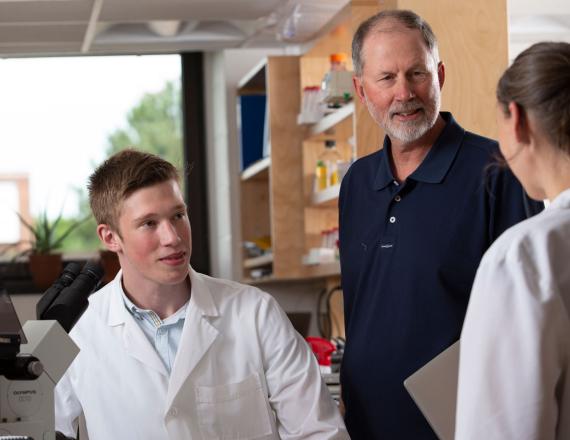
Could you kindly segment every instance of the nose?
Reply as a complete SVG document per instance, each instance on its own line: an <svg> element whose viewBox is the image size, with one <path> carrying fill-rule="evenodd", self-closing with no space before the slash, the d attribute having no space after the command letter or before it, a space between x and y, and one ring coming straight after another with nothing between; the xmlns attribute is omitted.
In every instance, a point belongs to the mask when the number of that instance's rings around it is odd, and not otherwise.
<svg viewBox="0 0 570 440"><path fill-rule="evenodd" d="M396 100L401 101L407 101L412 99L416 96L413 88L413 84L411 82L407 77L403 75L398 77L395 86L394 93Z"/></svg>
<svg viewBox="0 0 570 440"><path fill-rule="evenodd" d="M168 221L166 221L161 224L160 231L160 240L161 244L167 246L177 244L181 241L181 239L175 226L175 225Z"/></svg>

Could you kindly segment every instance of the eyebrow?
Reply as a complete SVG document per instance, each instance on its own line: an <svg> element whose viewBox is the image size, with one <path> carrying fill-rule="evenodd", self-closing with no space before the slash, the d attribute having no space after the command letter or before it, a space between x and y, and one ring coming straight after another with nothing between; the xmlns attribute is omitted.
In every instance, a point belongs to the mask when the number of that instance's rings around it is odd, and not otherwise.
<svg viewBox="0 0 570 440"><path fill-rule="evenodd" d="M137 217L132 220L133 223L139 223L145 221L158 215L157 213L151 212L138 217ZM186 212L187 208L185 204L179 204L174 207L173 207L171 211L172 213L182 211L182 210Z"/></svg>
<svg viewBox="0 0 570 440"><path fill-rule="evenodd" d="M147 214L137 217L132 220L132 223L140 223L152 218L156 216L158 214L154 213L147 213Z"/></svg>
<svg viewBox="0 0 570 440"><path fill-rule="evenodd" d="M427 64L422 61L419 60L415 62L405 71L410 71L420 69L425 70L429 70ZM396 71L384 69L377 74L379 75L394 74L395 72Z"/></svg>

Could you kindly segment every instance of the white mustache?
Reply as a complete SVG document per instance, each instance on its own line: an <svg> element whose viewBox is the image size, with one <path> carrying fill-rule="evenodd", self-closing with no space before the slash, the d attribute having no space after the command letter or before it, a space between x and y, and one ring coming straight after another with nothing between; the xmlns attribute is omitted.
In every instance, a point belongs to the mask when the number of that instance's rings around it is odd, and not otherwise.
<svg viewBox="0 0 570 440"><path fill-rule="evenodd" d="M415 111L419 109L423 109L423 107L420 103L415 101L412 101L407 103L394 106L390 109L390 115L392 116L397 113L410 113Z"/></svg>

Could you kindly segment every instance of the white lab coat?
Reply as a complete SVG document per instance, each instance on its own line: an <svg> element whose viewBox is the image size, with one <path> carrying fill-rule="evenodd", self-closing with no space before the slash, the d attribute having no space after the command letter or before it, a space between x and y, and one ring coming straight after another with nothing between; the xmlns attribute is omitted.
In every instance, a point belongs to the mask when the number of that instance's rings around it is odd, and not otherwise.
<svg viewBox="0 0 570 440"><path fill-rule="evenodd" d="M192 293L177 354L170 377L153 347L124 305L120 288L120 272L115 280L91 297L88 309L70 333L81 351L56 388L56 429L69 436L75 436L78 418L83 412L90 440L146 440L245 439L349 439L338 409L321 378L316 359L303 339L294 329L274 299L256 288L199 274L191 270Z"/></svg>
<svg viewBox="0 0 570 440"><path fill-rule="evenodd" d="M456 440L481 440L570 439L570 190L566 190L556 198L544 212L509 229L492 246L483 258L475 280L460 341L460 360L456 418Z"/></svg>

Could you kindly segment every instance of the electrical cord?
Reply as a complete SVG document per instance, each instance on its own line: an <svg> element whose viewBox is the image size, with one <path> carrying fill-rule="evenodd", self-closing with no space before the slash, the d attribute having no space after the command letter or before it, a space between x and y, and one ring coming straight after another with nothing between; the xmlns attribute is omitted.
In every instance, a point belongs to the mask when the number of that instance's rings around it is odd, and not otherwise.
<svg viewBox="0 0 570 440"><path fill-rule="evenodd" d="M325 288L319 292L317 304L317 322L320 336L330 341L332 337L333 319L331 311L331 299L334 293L342 290L342 286L338 285L328 290ZM323 299L325 304L323 309Z"/></svg>
<svg viewBox="0 0 570 440"><path fill-rule="evenodd" d="M331 301L333 294L337 292L342 291L342 288L339 284L328 291L326 302L327 308L327 314L330 328L329 339L333 338L332 337L333 321L333 316L332 312ZM339 322L336 322L336 328L340 328Z"/></svg>
<svg viewBox="0 0 570 440"><path fill-rule="evenodd" d="M330 330L330 324L328 317L328 313L322 313L322 303L323 299L327 293L327 289L323 288L318 294L316 315L317 317L317 325L320 336L324 338L328 339L327 335L330 335L331 331Z"/></svg>

